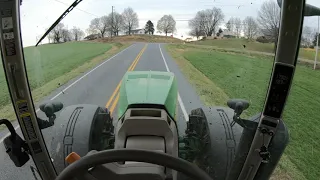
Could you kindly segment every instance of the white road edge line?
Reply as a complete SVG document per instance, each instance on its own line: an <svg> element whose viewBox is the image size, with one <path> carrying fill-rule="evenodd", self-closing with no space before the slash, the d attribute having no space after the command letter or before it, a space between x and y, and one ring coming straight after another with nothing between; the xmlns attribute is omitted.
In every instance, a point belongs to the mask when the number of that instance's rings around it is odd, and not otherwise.
<svg viewBox="0 0 320 180"><path fill-rule="evenodd" d="M56 95L49 100L53 100L62 94L62 92L64 92L74 85L82 79L91 73L95 70L111 60L115 57L119 55L132 46L133 46L135 45L131 45L129 46L118 53L111 57L107 60L103 62L85 74L68 86ZM4 135L4 137L0 139L0 143L2 143L6 137L10 135L9 131L8 133ZM18 125L13 128L16 130L20 127L20 126ZM37 113L41 110L39 109L40 108L36 109L36 113Z"/></svg>
<svg viewBox="0 0 320 180"><path fill-rule="evenodd" d="M188 121L188 117L189 117L183 102L180 96L180 94L178 91L178 101L180 105L183 115L185 119L185 121ZM161 48L160 44L159 43L159 47L161 55L165 65L167 71L170 72L170 70L167 64L166 59L165 59L162 51Z"/></svg>
<svg viewBox="0 0 320 180"><path fill-rule="evenodd" d="M75 81L60 92L56 95L49 100L53 100L59 96L64 92L67 90L82 79L98 68L100 67L111 60L115 57L117 56L129 48L130 46L125 49L116 54L107 60L103 62L99 65L94 68L85 74Z"/></svg>

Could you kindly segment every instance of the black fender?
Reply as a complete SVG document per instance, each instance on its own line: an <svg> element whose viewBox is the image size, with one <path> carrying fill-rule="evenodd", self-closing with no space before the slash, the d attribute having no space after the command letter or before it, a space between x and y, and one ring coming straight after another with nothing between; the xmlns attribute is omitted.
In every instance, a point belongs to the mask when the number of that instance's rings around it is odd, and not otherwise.
<svg viewBox="0 0 320 180"><path fill-rule="evenodd" d="M234 180L238 178L249 151L257 128L261 113L259 113L247 120L245 128L236 123L233 123L234 110L223 107L205 107L192 110L187 123L186 135L183 138L184 148L179 148L184 153L180 153L180 157L194 163L208 173L214 180ZM280 121L279 127L268 148L271 155L269 163L265 164L261 164L254 179L257 180L264 180L269 179L288 143L289 139L288 131L283 121ZM179 180L184 180L189 179L180 174Z"/></svg>
<svg viewBox="0 0 320 180"><path fill-rule="evenodd" d="M67 157L71 152L75 152L81 156L85 156L89 151L93 150L97 150L97 151L108 148L109 144L108 140L112 138L113 132L112 119L108 111L104 108L95 105L83 104L67 106L60 114L55 121L55 124L53 128L53 138L51 144L50 154L57 173L59 173L68 165L65 161L65 157Z"/></svg>
<svg viewBox="0 0 320 180"><path fill-rule="evenodd" d="M289 142L289 133L285 123L281 120L278 126L277 131L274 136L273 136L269 145L268 150L270 153L270 159L268 163L261 163L257 172L253 180L265 180L269 179L277 165L286 147ZM228 174L227 180L231 180L236 179L240 174L248 154L256 132L258 125L260 119L261 113L260 113L249 119L247 123L250 127L244 129L240 141L233 164Z"/></svg>
<svg viewBox="0 0 320 180"><path fill-rule="evenodd" d="M195 163L209 174L214 180L221 180L226 178L228 172L232 165L241 136L243 128L237 124L231 126L234 113L232 109L223 107L205 107L192 110L187 125L186 135L183 139L186 147L184 158ZM180 180L186 178L178 178Z"/></svg>

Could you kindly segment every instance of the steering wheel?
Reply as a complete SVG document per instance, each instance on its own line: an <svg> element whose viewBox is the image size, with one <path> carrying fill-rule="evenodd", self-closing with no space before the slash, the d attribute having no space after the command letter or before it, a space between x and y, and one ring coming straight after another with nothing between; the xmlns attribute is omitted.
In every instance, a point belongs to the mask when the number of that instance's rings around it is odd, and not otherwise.
<svg viewBox="0 0 320 180"><path fill-rule="evenodd" d="M115 149L109 150L100 151L96 153L83 157L70 165L63 170L58 176L55 180L69 180L79 175L79 172L85 172L91 167L95 167L95 166L109 163L127 161L132 161L150 163L155 164L169 168L180 172L192 178L199 180L212 180L210 176L205 172L195 165L185 160L171 156L167 154L153 151L132 149Z"/></svg>

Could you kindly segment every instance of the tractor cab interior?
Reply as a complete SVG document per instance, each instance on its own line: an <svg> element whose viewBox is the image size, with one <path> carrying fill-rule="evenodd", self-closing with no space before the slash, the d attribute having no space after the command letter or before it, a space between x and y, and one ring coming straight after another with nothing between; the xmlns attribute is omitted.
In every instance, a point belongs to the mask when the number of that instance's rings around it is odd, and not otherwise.
<svg viewBox="0 0 320 180"><path fill-rule="evenodd" d="M38 176L45 180L67 180L71 179L88 180L112 179L127 180L185 180L190 179L201 180L220 179L235 180L254 180L269 179L280 159L289 141L288 128L282 119L282 115L291 88L297 62L304 16L320 16L320 8L305 4L305 0L277 0L278 4L281 8L281 16L277 48L264 105L261 112L249 117L243 115L244 110L250 109L250 102L243 99L231 99L224 104L227 106L202 107L196 108L188 112L184 128L180 128L179 113L181 108L178 79L173 72L149 71L132 71L126 72L118 86L119 92L117 96L113 95L119 102L116 116L107 108L92 104L81 103L73 104L51 100L39 105L33 101L27 74L26 65L22 43L20 17L21 19L20 7L23 0L0 0L0 20L2 24L9 17L12 21L12 27L9 32L16 38L8 40L5 35L9 31L4 28L0 29L2 64L11 99L23 137L19 134L10 121L4 119L0 120L0 124L5 124L11 134L4 139L4 146L7 154L17 167L21 167L32 159L36 168L32 171L36 180ZM57 20L39 40L37 46L58 23L82 1L76 0ZM50 144L46 143L43 132L51 128L55 128L50 134ZM45 116L41 117L37 115L38 111L43 112Z"/></svg>

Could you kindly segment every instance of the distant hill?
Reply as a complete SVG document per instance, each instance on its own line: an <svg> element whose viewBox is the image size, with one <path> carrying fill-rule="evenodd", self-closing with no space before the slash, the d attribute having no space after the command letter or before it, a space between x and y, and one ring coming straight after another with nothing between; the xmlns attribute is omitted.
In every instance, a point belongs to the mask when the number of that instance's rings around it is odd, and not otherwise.
<svg viewBox="0 0 320 180"><path fill-rule="evenodd" d="M110 37L101 38L93 40L93 41L100 42L146 42L165 43L182 43L183 41L179 39L172 37L168 36L150 35L125 35L121 36L118 36L110 38Z"/></svg>

